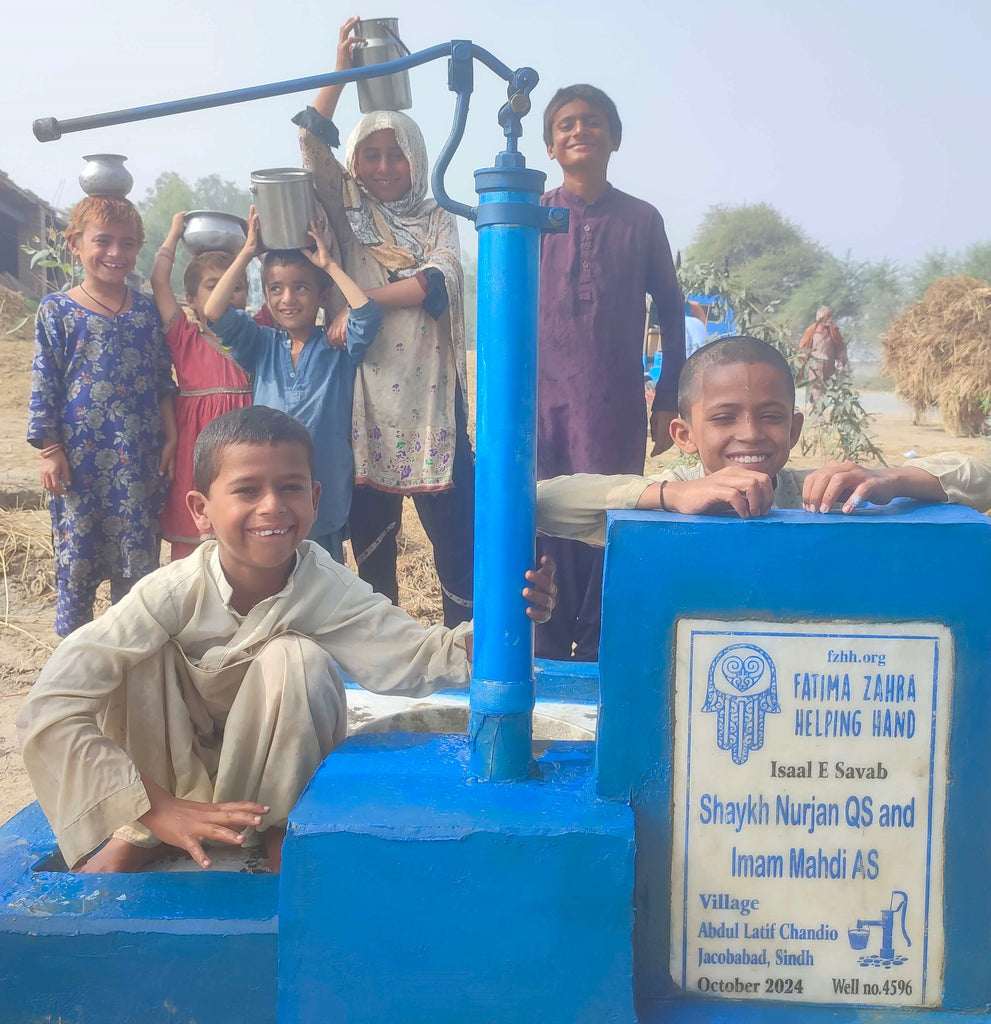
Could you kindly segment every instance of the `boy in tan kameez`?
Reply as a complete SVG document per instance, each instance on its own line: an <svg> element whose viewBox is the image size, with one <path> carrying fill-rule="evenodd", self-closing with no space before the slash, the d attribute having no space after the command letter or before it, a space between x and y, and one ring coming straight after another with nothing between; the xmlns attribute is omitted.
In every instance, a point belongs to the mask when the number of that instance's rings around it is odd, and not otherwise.
<svg viewBox="0 0 991 1024"><path fill-rule="evenodd" d="M882 505L899 496L932 503L955 502L981 510L991 509L991 466L952 452L915 459L902 467L867 468L851 462L830 462L815 471L788 469L786 463L801 434L803 415L795 410L795 385L788 363L774 347L746 335L719 339L690 356L679 376L679 416L671 422L670 433L677 447L700 460L694 465L674 465L653 476L576 474L537 482L538 531L602 547L606 540L606 509L658 510L686 514L736 514L745 519L765 516L773 507L827 514L837 506L847 515L866 502Z"/></svg>
<svg viewBox="0 0 991 1024"><path fill-rule="evenodd" d="M162 843L185 849L204 868L211 866L203 841L245 845L259 832L274 870L278 870L286 818L320 761L347 735L346 699L339 668L375 692L421 696L446 686L466 685L470 672L471 625L424 628L305 538L313 522L321 488L312 479L312 440L303 424L283 413L257 405L226 414L204 428L194 450L194 485L187 502L198 529L217 538L142 580L125 599L66 639L49 661L17 718L21 745L32 783L70 868L89 872L138 870L156 856ZM544 622L554 605L553 565L527 573L527 615Z"/></svg>

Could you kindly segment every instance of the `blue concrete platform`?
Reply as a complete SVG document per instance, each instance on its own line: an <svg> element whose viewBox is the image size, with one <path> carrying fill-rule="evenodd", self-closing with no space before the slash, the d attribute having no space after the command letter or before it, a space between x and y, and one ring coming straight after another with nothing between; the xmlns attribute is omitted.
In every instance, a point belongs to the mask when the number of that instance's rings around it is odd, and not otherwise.
<svg viewBox="0 0 991 1024"><path fill-rule="evenodd" d="M293 812L284 850L279 948L279 1020L285 1024L368 1024L402 1020L403 1024L462 1024L467 1021L531 1024L632 1023L633 823L629 806L597 800L592 793L592 743L552 743L537 763L538 775L524 784L481 784L468 780L469 738L396 733L352 739L325 761Z"/></svg>
<svg viewBox="0 0 991 1024"><path fill-rule="evenodd" d="M275 1020L278 876L215 871L87 875L66 873L47 821L35 802L0 829L0 1021L4 1024L38 1022L176 1024L193 1020L206 1024L271 1024Z"/></svg>
<svg viewBox="0 0 991 1024"><path fill-rule="evenodd" d="M638 512L610 512L605 566L596 788L601 796L632 803L636 821L637 867L635 950L637 1007L644 1024L714 1022L764 1024L809 1021L873 1022L991 1020L991 818L987 793L991 769L991 702L987 693L991 671L991 520L966 508L901 502L851 515L812 516L802 511L777 511L754 521ZM729 629L751 621L812 624L930 622L949 629L952 637L952 701L950 709L945 831L940 837L946 865L940 907L946 937L941 1008L909 1009L725 999L719 1000L679 988L670 971L672 856L672 801L674 796L675 656L678 625L685 618L723 620ZM815 899L830 899L813 888L796 905L814 916ZM810 756L829 757L829 740L809 742ZM726 875L725 890L735 892L735 880ZM661 586L657 581L656 566L666 566Z"/></svg>

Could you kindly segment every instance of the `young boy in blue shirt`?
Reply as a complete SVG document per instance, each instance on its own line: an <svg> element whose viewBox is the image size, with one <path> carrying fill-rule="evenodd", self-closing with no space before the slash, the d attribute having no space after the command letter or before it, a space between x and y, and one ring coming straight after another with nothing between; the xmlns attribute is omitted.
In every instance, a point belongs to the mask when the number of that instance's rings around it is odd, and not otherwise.
<svg viewBox="0 0 991 1024"><path fill-rule="evenodd" d="M311 229L318 250L280 250L267 252L263 258L263 285L268 306L278 328L262 327L244 313L229 307L233 291L251 261L260 251L258 214L251 208L245 245L215 288L203 309L214 331L231 350L235 360L254 376L253 403L279 409L304 422L315 442L314 477L325 494L309 536L343 564L343 543L352 495L354 466L351 444L351 422L355 369L375 337L382 320L380 309L333 260L320 232ZM339 288L349 307L345 341L340 346L330 341L316 321L320 309L327 304L331 280Z"/></svg>

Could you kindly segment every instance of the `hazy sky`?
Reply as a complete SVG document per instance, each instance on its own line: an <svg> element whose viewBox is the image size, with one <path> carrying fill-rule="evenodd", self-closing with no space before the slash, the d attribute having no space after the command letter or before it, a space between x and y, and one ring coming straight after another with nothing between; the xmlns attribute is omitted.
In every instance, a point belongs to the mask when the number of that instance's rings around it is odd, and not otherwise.
<svg viewBox="0 0 991 1024"><path fill-rule="evenodd" d="M382 8L352 13L399 17L401 34L412 51L454 38L471 38L511 66L531 65L541 76L522 144L529 164L560 180L541 143L540 113L556 86L583 80L598 85L614 96L624 123L624 140L609 169L613 185L653 202L664 215L673 249L686 246L708 206L766 201L839 255L910 262L933 247L956 249L991 237L991 205L988 201L989 135L991 4L984 0L907 4L899 0L749 0L745 2L601 0L447 3L436 0L393 0ZM76 180L84 153L123 152L136 182L131 198L141 199L160 172L174 170L191 180L213 172L247 186L251 169L299 163L291 117L310 97L302 94L65 136L58 142L39 144L30 132L32 119L50 114L58 119L318 74L332 69L338 26L351 11L311 0L220 0L144 5L125 0L83 4L58 0L35 8L23 3L8 20L0 78L0 167L18 184L63 207L82 197ZM473 169L490 165L503 140L495 118L506 89L478 64L467 137L448 175L449 193L473 204ZM454 97L446 88L446 62L440 61L412 72L413 110L434 156L449 132ZM359 117L354 86L348 86L337 117L345 134Z"/></svg>

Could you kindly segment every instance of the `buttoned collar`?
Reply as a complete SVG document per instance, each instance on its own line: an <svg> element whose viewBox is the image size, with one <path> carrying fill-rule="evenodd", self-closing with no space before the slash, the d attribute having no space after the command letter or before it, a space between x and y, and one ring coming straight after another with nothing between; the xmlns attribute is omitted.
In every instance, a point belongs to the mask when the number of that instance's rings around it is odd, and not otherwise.
<svg viewBox="0 0 991 1024"><path fill-rule="evenodd" d="M214 548L205 555L205 565L217 588L218 594L227 610L240 621L247 616L239 612L232 606L233 589L224 571L219 555L219 546L216 541L205 542ZM298 549L294 554L294 562L287 579L285 586L277 593L260 602L253 607L287 596L292 593L294 585L294 578L300 563L300 555Z"/></svg>

